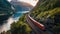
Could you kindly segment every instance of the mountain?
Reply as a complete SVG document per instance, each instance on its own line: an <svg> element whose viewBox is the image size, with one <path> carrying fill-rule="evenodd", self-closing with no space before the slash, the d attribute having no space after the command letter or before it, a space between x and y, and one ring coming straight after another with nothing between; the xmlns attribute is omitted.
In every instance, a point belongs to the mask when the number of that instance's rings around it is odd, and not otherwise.
<svg viewBox="0 0 60 34"><path fill-rule="evenodd" d="M15 13L14 9L12 8L13 6L6 0L0 0L0 20L1 24L4 20L6 20L11 16L12 16L13 13Z"/></svg>
<svg viewBox="0 0 60 34"><path fill-rule="evenodd" d="M33 8L35 9L30 10L32 11L28 13L32 18L41 23L45 25L46 29L46 30L53 32L53 34L60 34L60 17L59 19L60 15L60 0L39 0L39 1L35 7ZM27 18L25 13L19 20L18 22L13 22L15 23L11 24L11 30L7 31L8 32L3 32L3 34L5 33L5 34L9 33L8 34L36 34L29 26L29 24L27 24L26 19ZM44 31L45 33L43 34L47 34L48 32ZM50 34L52 34L50 32L49 33ZM42 30L42 32L43 32L43 31ZM31 32L32 32L33 33L31 33Z"/></svg>
<svg viewBox="0 0 60 34"><path fill-rule="evenodd" d="M59 25L60 27L59 23L60 25L60 17L59 19L60 15L60 0L42 0L38 2L36 7L32 10L31 11L30 16L36 20L37 21L45 25L46 28L50 30L56 34L59 34L60 30L59 32L60 28ZM34 16L33 17L33 15L34 15Z"/></svg>

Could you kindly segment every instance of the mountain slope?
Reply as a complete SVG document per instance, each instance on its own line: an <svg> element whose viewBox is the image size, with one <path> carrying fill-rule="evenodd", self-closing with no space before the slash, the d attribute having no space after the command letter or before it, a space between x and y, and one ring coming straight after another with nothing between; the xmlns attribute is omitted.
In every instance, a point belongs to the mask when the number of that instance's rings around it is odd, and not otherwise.
<svg viewBox="0 0 60 34"><path fill-rule="evenodd" d="M6 0L0 0L0 20L1 24L0 22L1 25L4 21L5 20L6 20L11 16L13 16L11 15L15 13L15 12L13 8L12 9L13 6Z"/></svg>
<svg viewBox="0 0 60 34"><path fill-rule="evenodd" d="M4 0L0 0L0 14L4 14L2 13L7 14L7 13L10 14L10 12L14 12L11 5L8 1Z"/></svg>
<svg viewBox="0 0 60 34"><path fill-rule="evenodd" d="M30 16L39 22L45 25L48 29L52 31L56 34L58 33L59 34L60 30L59 32L60 28L59 30L60 26L59 28L60 24L59 26L60 22L60 17L59 19L60 15L60 0L41 0L40 2L39 0L37 7L36 5L35 9L32 10L30 14ZM33 17L33 15L34 15L34 16ZM55 28L56 28L56 29L55 30Z"/></svg>
<svg viewBox="0 0 60 34"><path fill-rule="evenodd" d="M46 29L47 29L55 34L60 34L60 10L59 9L60 9L60 0L40 0L34 8L33 10L31 10L31 12L29 12L30 16L39 22L45 25ZM29 26L26 21L26 14L21 17L17 23L14 23L11 25L11 30L8 31L6 33L4 32L3 33L7 34L7 33L10 34L11 33L11 34L31 34L31 31L32 33L35 34L35 32ZM49 33L47 32L43 34ZM29 28L27 29L27 28ZM28 26L28 27L27 26ZM28 31L27 31L28 30ZM33 31L33 32L32 31ZM45 32L45 31L44 31ZM50 34L51 34L51 33Z"/></svg>

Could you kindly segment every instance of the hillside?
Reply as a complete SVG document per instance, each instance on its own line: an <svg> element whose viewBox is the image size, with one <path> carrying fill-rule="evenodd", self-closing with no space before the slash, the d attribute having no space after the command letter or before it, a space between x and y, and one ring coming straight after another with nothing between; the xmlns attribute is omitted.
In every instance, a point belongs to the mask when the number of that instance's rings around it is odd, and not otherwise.
<svg viewBox="0 0 60 34"><path fill-rule="evenodd" d="M37 21L45 25L46 29L47 29L55 34L60 34L60 0L40 0L34 8L35 9L31 10L32 11L27 14L31 14L29 15ZM15 23L15 21L12 25L11 23L11 30L10 30L6 32L0 33L3 34L32 34L31 32L33 31L33 33L34 34L36 33L30 28L26 21L26 14L25 14L21 17L20 17L19 21ZM45 34L48 33L47 31ZM50 32L50 34L51 34L51 33Z"/></svg>
<svg viewBox="0 0 60 34"><path fill-rule="evenodd" d="M26 18L26 14L25 14L21 17L20 18L18 22L16 22L12 23L11 26L11 30L8 30L6 33L5 31L0 34L29 34L33 31L32 30L28 24L27 25Z"/></svg>
<svg viewBox="0 0 60 34"><path fill-rule="evenodd" d="M56 34L58 33L59 34L60 30L59 32L60 28L59 30L60 26L59 23L60 25L60 17L59 19L60 15L60 0L43 0L40 2L39 0L37 7L36 5L35 9L32 10L30 14L30 16L39 22L45 25L48 29L52 31ZM33 15L34 15L34 16L33 17Z"/></svg>

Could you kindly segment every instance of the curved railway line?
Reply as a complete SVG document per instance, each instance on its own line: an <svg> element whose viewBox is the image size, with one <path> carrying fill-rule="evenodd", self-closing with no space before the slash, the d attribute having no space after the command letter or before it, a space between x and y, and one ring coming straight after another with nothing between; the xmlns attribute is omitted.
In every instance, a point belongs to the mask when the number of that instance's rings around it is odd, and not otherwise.
<svg viewBox="0 0 60 34"><path fill-rule="evenodd" d="M45 32L47 32L49 34L55 34L53 33L47 29L46 29L44 25L38 22L31 17L29 16L31 15L26 15L26 20L27 22L30 26L36 33L37 34L45 34ZM44 31L45 29L46 31Z"/></svg>

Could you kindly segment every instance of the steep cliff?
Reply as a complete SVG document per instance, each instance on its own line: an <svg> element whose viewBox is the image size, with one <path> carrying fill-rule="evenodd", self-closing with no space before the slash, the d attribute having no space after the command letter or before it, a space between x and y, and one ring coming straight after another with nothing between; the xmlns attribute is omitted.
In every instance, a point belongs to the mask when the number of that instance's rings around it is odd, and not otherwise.
<svg viewBox="0 0 60 34"><path fill-rule="evenodd" d="M0 0L0 22L2 22L7 19L8 19L9 16L13 16L12 15L14 12L13 6L6 0Z"/></svg>

